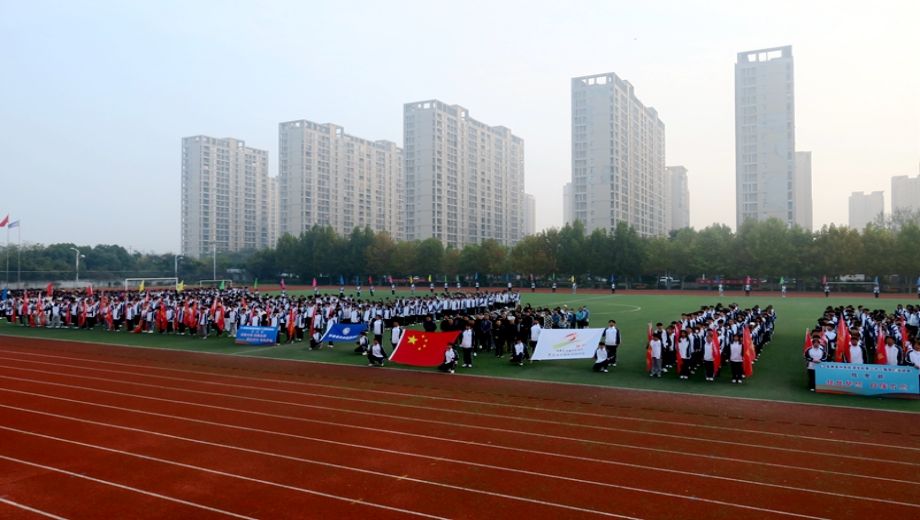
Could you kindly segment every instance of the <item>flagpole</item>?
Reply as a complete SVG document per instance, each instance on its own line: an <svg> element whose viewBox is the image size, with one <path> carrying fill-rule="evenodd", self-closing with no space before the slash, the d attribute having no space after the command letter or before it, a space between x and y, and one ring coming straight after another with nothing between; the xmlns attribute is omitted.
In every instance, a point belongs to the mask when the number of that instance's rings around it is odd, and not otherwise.
<svg viewBox="0 0 920 520"><path fill-rule="evenodd" d="M9 288L9 249L10 245L9 244L9 227L7 226L6 249L6 270L5 283L5 287Z"/></svg>
<svg viewBox="0 0 920 520"><path fill-rule="evenodd" d="M17 226L18 240L19 244L17 248L17 284L21 287L21 228L22 226L20 221Z"/></svg>

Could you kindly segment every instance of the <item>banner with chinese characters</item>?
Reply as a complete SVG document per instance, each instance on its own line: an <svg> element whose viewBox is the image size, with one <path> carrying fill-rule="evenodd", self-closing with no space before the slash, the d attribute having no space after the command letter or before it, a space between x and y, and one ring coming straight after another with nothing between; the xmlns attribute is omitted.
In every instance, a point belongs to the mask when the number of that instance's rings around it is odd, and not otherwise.
<svg viewBox="0 0 920 520"><path fill-rule="evenodd" d="M816 366L816 391L820 393L827 393L908 398L920 398L920 370L909 366L898 366L867 364L829 363L821 363Z"/></svg>

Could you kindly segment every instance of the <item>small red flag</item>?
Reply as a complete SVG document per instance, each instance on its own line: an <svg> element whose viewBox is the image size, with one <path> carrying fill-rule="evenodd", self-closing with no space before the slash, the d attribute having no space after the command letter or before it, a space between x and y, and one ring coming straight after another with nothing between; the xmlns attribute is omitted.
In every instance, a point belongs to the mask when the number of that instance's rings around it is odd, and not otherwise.
<svg viewBox="0 0 920 520"><path fill-rule="evenodd" d="M90 297L94 296L93 295L93 289L92 284L89 284L87 288L87 295Z"/></svg>
<svg viewBox="0 0 920 520"><path fill-rule="evenodd" d="M8 214L1 220L0 221L0 228L5 227L9 222L9 214Z"/></svg>
<svg viewBox="0 0 920 520"><path fill-rule="evenodd" d="M280 281L280 287L283 292L286 288L286 285L283 277Z"/></svg>
<svg viewBox="0 0 920 520"><path fill-rule="evenodd" d="M712 332L712 354L714 366L714 375L718 375L721 365L721 350L718 332L714 329Z"/></svg>
<svg viewBox="0 0 920 520"><path fill-rule="evenodd" d="M811 347L812 349L813 344L810 331L807 327L806 329L805 336L805 341L803 349L803 352L807 353L807 352Z"/></svg>
<svg viewBox="0 0 920 520"><path fill-rule="evenodd" d="M884 365L888 364L888 360L886 347L885 336L884 332L880 330L878 336L876 348L876 364Z"/></svg>
<svg viewBox="0 0 920 520"><path fill-rule="evenodd" d="M843 315L841 315L838 322L836 341L836 347L834 359L835 362L849 362L848 352L850 343L850 335Z"/></svg>
<svg viewBox="0 0 920 520"><path fill-rule="evenodd" d="M46 289L46 293L49 298L52 297L53 293L53 283L48 282Z"/></svg>
<svg viewBox="0 0 920 520"><path fill-rule="evenodd" d="M651 342L653 336L652 327L649 322L647 332L647 342L646 363L647 371L651 371L652 363L652 355L650 342Z"/></svg>
<svg viewBox="0 0 920 520"><path fill-rule="evenodd" d="M314 289L316 288L318 284L317 283L317 279L314 277L312 280L312 286ZM282 289L284 288L283 283L282 281Z"/></svg>
<svg viewBox="0 0 920 520"><path fill-rule="evenodd" d="M743 364L743 372L746 377L751 377L753 373L753 361L755 356L755 352L751 335L750 328L746 326L744 327L742 348Z"/></svg>
<svg viewBox="0 0 920 520"><path fill-rule="evenodd" d="M433 367L444 363L446 347L454 342L459 335L460 331L450 332L433 332L431 333L412 330L405 332L399 343L390 356L390 361L397 363L414 366Z"/></svg>

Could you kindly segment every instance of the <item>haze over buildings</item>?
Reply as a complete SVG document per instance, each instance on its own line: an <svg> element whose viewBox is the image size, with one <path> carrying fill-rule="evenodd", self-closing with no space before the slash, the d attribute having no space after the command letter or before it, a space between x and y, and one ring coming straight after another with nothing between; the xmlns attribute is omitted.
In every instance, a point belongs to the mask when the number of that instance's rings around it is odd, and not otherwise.
<svg viewBox="0 0 920 520"><path fill-rule="evenodd" d="M891 179L891 203L892 213L896 213L900 211L920 211L920 173L916 177L911 177L907 175L893 176Z"/></svg>
<svg viewBox="0 0 920 520"><path fill-rule="evenodd" d="M666 206L668 214L668 230L677 230L690 227L690 200L687 170L684 166L671 166L667 167L666 186L666 191L668 198L666 202Z"/></svg>
<svg viewBox="0 0 920 520"><path fill-rule="evenodd" d="M882 191L875 191L870 193L858 192L853 192L849 198L849 227L858 230L863 230L867 224L874 223L883 217L884 213L884 195Z"/></svg>
<svg viewBox="0 0 920 520"><path fill-rule="evenodd" d="M795 154L795 181L793 187L794 194L795 224L806 230L812 230L813 226L813 209L812 176L811 168L812 162L812 153L809 151L797 151Z"/></svg>

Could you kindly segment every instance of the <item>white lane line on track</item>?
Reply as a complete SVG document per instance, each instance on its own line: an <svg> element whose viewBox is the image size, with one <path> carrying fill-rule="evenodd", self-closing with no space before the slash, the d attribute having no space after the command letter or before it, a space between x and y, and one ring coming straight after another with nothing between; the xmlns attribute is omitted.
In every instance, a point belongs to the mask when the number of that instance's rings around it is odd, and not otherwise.
<svg viewBox="0 0 920 520"><path fill-rule="evenodd" d="M0 459L70 476L121 489L196 508L244 520L257 520L257 519L216 508L184 500L137 488L97 478L87 475L73 472L63 469L15 458L0 454Z"/></svg>
<svg viewBox="0 0 920 520"><path fill-rule="evenodd" d="M740 428L625 416L544 408L504 403L493 403L484 401L388 391L376 389L365 389L346 386L272 379L190 370L92 360L62 356L34 354L38 356L130 367L210 376L221 378L245 380L352 391L367 391L377 394L383 394L409 398L415 398L516 409L610 419L658 424L732 432L758 434L768 436L826 442L827 438L803 435L763 431ZM146 373L135 372L61 363L55 363L0 356L0 359L21 362L131 375L184 382L188 382L233 388L252 389L311 397L319 394L259 386L243 385ZM835 444L840 443L876 447L881 447L878 443L872 442L845 440L834 440ZM920 451L920 447L884 446L899 450ZM398 406L412 406L382 401L372 401L376 403ZM572 424L556 421L550 421L555 424ZM330 398L349 399L339 395ZM628 430L638 433L646 433L642 430ZM362 403L371 401L361 398ZM0 353L9 352L0 349ZM576 426L591 426L579 424Z"/></svg>
<svg viewBox="0 0 920 520"><path fill-rule="evenodd" d="M482 444L469 441L442 438L405 432L356 426L325 421L291 418L302 421L369 431L377 433L390 433L396 435L409 436L442 442L446 441L467 445L550 456L582 461L587 461L605 464L708 478L719 480L744 483L801 492L801 488L774 484L669 469L607 460L590 458L489 444ZM329 444L436 460L443 459L416 453L357 445L326 439L209 421L181 416L170 415L60 397L15 390L6 390L8 392L69 402L139 414L161 417L226 428L235 429ZM787 469L811 471L864 478L872 478L913 485L911 481L902 481L877 477L868 477L824 470L816 470L764 463L759 464L773 467L777 466ZM814 493L838 497L886 503L888 501L854 495L846 495L823 491L813 491ZM463 461L458 462L466 465L481 466L477 463ZM513 468L500 467L496 469L521 472ZM666 450L656 449L652 451L671 453ZM0 407L19 409L5 404ZM905 503L908 507L920 507L916 505ZM552 479L557 475L546 475ZM31 411L36 414L47 412ZM736 459L734 462L745 462ZM529 474L533 472L523 471ZM569 477L559 477L565 479Z"/></svg>
<svg viewBox="0 0 920 520"><path fill-rule="evenodd" d="M185 468L293 491L330 498L351 503L358 503L372 507L433 519L446 520L446 518L410 510L322 492L290 485L222 471L204 467L108 447L0 425L0 429L60 442L179 467ZM640 520L638 518L562 504L457 486L346 466L303 459L203 441L197 441L171 435L131 428L133 431L180 440L188 441L263 455L271 455L292 460L334 468L424 484L428 484L453 490L459 490L486 495L509 500L524 502L576 512L629 520ZM105 426L115 426L102 423L98 424Z"/></svg>
<svg viewBox="0 0 920 520"><path fill-rule="evenodd" d="M653 393L684 396L698 396L716 400L735 400L787 405L852 410L869 413L874 412L890 414L902 414L915 415L914 412L845 405L836 405L796 401L735 396L715 395L702 392L696 392L691 389L680 392L665 390L629 387L612 384L604 385L533 379L522 377L508 377L471 374L458 374L458 379L465 377L513 383L526 383L580 387L596 391L613 390L613 389L639 393ZM196 354L214 357L239 358L250 357L254 359L269 360L281 363L325 365L361 370L358 365L346 363L299 359L281 358L270 358L263 356L196 351L183 349L134 345L114 342L102 342L85 340L26 336L14 334L5 334L0 329L0 337L24 340L35 340L88 345L96 347L104 346L192 355ZM415 370L390 366L386 371L396 371L419 375L426 375L426 373ZM445 377L440 374L435 377Z"/></svg>
<svg viewBox="0 0 920 520"><path fill-rule="evenodd" d="M332 421L328 421L206 404L189 401L177 400L100 389L38 380L0 376L0 378L38 384L77 389L119 396L137 398L173 404L177 404L294 421L392 433L441 440L445 439L391 430L383 430ZM500 428L405 417L367 412L352 411L308 405L302 405L308 408L317 408L327 411L350 413L356 415L401 420L453 427L459 427L522 436L527 436L560 440L673 455L675 451L638 445L590 440ZM678 455L743 464L758 465L772 467L893 482L913 484L916 482L870 475L811 468L807 466L799 466L741 459L716 455L711 455L682 451ZM32 395L34 394L0 387L0 391ZM42 394L35 395L60 400L71 401L70 399ZM74 401L84 404L106 407L110 406L90 402Z"/></svg>
<svg viewBox="0 0 920 520"><path fill-rule="evenodd" d="M142 429L77 418L5 405L0 405L0 407L15 409L23 412L44 415L102 426L141 433L194 443L235 450L260 455L360 472L402 480L435 485L453 489L458 489L511 499L521 500L599 514L621 518L632 518L614 514L568 506L490 492L483 491L411 478L406 475L396 475L361 469L275 453L189 438ZM473 463L440 457L426 456L427 458L450 464L464 464L484 468L559 479L573 482L584 485L593 485L624 490L716 504L717 505L795 517L816 519L820 517L726 502L718 500L677 495L667 492L654 491L633 487L560 476L477 463ZM379 450L399 455L414 455L414 454L393 450ZM363 448L362 446L339 442L335 443L348 447ZM920 506L905 503L904 505L920 508ZM884 503L898 503L888 501L878 500ZM6 428L0 425L0 429ZM837 495L843 497L847 495Z"/></svg>
<svg viewBox="0 0 920 520"><path fill-rule="evenodd" d="M451 413L505 420L515 420L540 424L559 425L611 432L634 434L675 439L683 441L698 441L736 447L822 456L837 459L845 459L920 467L920 463L914 463L905 461L867 457L801 449L768 446L692 436L640 431L618 428L597 426L529 418L511 417L504 415L456 410ZM0 368L68 377L73 377L92 380L197 394L231 398L262 403L335 411L343 413L365 413L359 411L294 402L259 398L238 395L171 387L107 378L101 378L10 366L0 364ZM375 404L414 409L430 412L430 407L395 403L375 402ZM320 394L313 394L320 397L367 404L365 399L339 397ZM432 420L392 415L401 419L431 422ZM462 423L452 423L458 426L469 426Z"/></svg>
<svg viewBox="0 0 920 520"><path fill-rule="evenodd" d="M23 504L1 497L0 498L0 503L1 503L20 509L30 512L34 514L42 516L56 520L67 520L66 518L56 515L46 511L40 510L30 506Z"/></svg>

